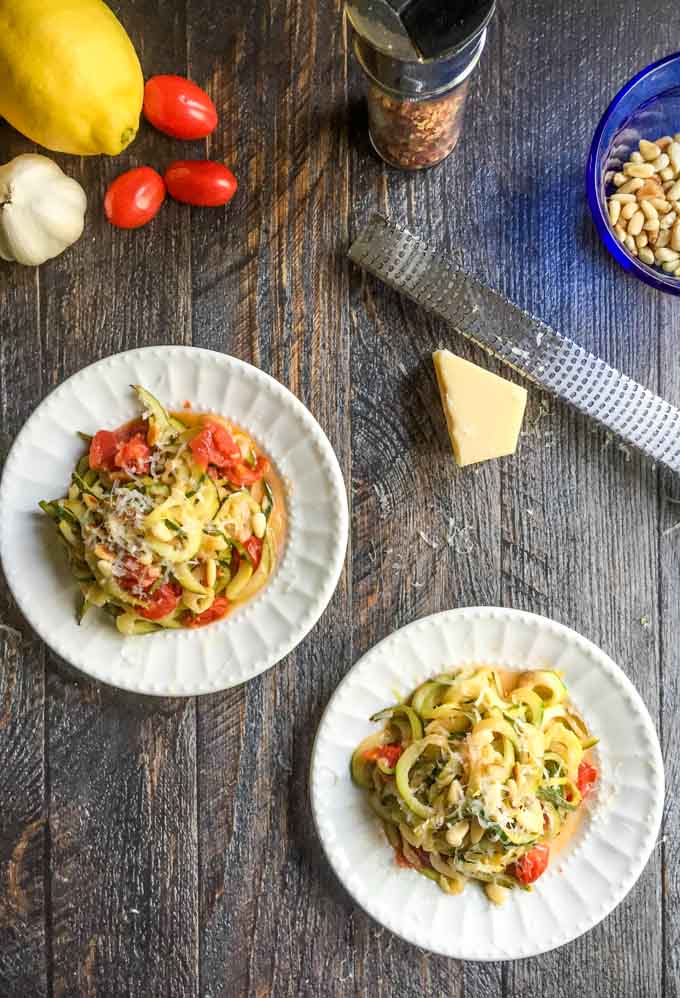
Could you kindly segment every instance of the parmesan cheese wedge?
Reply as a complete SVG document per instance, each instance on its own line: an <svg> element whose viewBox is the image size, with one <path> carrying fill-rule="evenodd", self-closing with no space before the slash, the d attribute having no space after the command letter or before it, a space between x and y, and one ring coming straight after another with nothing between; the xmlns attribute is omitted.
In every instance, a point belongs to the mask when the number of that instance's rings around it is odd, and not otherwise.
<svg viewBox="0 0 680 998"><path fill-rule="evenodd" d="M523 418L527 396L526 390L445 350L439 350L432 354L443 406L455 459L459 467L515 453Z"/></svg>

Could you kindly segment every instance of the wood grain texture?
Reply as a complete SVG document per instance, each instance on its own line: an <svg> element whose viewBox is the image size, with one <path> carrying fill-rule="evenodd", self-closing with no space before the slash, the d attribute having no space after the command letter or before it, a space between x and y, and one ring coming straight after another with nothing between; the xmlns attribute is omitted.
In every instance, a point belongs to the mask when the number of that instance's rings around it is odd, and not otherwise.
<svg viewBox="0 0 680 998"><path fill-rule="evenodd" d="M479 67L472 78L463 137L451 158L431 171L412 176L383 167L367 143L362 77L344 44L340 0L269 0L225 5L214 0L117 0L113 4L138 48L146 74L185 72L209 90L220 111L220 125L206 141L185 144L142 127L137 141L117 159L55 158L87 188L90 204L85 234L76 246L38 271L0 266L0 444L2 455L36 403L67 375L101 356L137 345L185 342L230 353L273 373L309 406L336 448L350 493L352 520L348 567L328 610L310 636L277 667L244 687L193 701L160 701L121 694L89 681L44 652L3 588L0 615L0 995L9 998L156 995L160 998L374 998L572 996L599 997L604 977L609 998L680 998L680 864L678 860L680 528L680 487L568 410L532 390L518 456L457 472L451 458L429 354L440 345L498 369L448 329L346 264L346 247L373 210L383 210L447 252L453 260L679 405L678 308L620 272L601 249L585 209L582 174L590 137L605 104L635 70L661 56L680 29L680 9L666 0L645 3L502 1ZM663 837L639 883L616 912L586 937L541 958L507 965L456 963L416 950L373 923L335 881L316 842L306 793L313 732L335 686L358 656L396 627L436 610L474 604L510 605L556 617L602 645L634 680L662 733L669 790ZM207 211L167 202L153 224L136 232L115 231L104 219L100 204L108 181L129 166L206 156L227 162L239 177L239 192L227 210ZM1 160L32 147L7 127L0 127Z"/></svg>

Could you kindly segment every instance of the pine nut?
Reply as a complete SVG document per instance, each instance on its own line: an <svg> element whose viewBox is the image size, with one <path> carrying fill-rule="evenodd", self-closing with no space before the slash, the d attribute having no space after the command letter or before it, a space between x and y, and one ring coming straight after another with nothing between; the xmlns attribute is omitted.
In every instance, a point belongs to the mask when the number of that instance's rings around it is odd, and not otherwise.
<svg viewBox="0 0 680 998"><path fill-rule="evenodd" d="M660 226L659 222L657 217L657 219L649 219L643 226L643 230L649 233L655 233L659 231Z"/></svg>
<svg viewBox="0 0 680 998"><path fill-rule="evenodd" d="M113 573L113 566L111 561L101 559L97 562L97 566L100 574L106 577L111 577Z"/></svg>
<svg viewBox="0 0 680 998"><path fill-rule="evenodd" d="M676 142L680 143L680 133L676 133L673 137L673 140Z"/></svg>
<svg viewBox="0 0 680 998"><path fill-rule="evenodd" d="M670 237L671 233L669 229L667 229L658 231L657 241L656 239L655 249L659 249L667 247L670 241Z"/></svg>
<svg viewBox="0 0 680 998"><path fill-rule="evenodd" d="M667 135L662 137L655 140L655 144L658 146L661 151L665 150L671 143L673 140L671 136Z"/></svg>
<svg viewBox="0 0 680 998"><path fill-rule="evenodd" d="M638 236L641 232L645 221L645 217L641 211L636 211L629 220L627 229L629 236Z"/></svg>
<svg viewBox="0 0 680 998"><path fill-rule="evenodd" d="M638 254L637 248L635 244L634 238L630 235L626 235L624 240L624 244L626 248L632 255L637 256Z"/></svg>
<svg viewBox="0 0 680 998"><path fill-rule="evenodd" d="M659 171L659 177L664 181L672 180L675 176L675 171L670 166Z"/></svg>
<svg viewBox="0 0 680 998"><path fill-rule="evenodd" d="M659 146L654 143L644 139L641 139L639 145L640 153L645 161L655 161L661 153Z"/></svg>
<svg viewBox="0 0 680 998"><path fill-rule="evenodd" d="M655 219L658 218L658 213L656 208L650 201L646 200L642 200L640 203L640 209L644 215L647 220Z"/></svg>
<svg viewBox="0 0 680 998"><path fill-rule="evenodd" d="M669 155L665 153L661 153L659 156L652 164L656 172L660 173L668 167L670 163Z"/></svg>
<svg viewBox="0 0 680 998"><path fill-rule="evenodd" d="M623 172L627 176L631 178L645 179L653 176L655 170L651 163L640 162L642 163L629 162L625 164Z"/></svg>
<svg viewBox="0 0 680 998"><path fill-rule="evenodd" d="M657 212L664 214L670 210L670 205L668 201L664 198L650 198L650 202L657 210Z"/></svg>
<svg viewBox="0 0 680 998"><path fill-rule="evenodd" d="M614 202L618 202L622 204L631 203L637 201L635 193L627 193L619 192L610 196L609 200Z"/></svg>
<svg viewBox="0 0 680 998"><path fill-rule="evenodd" d="M667 195L670 190L674 187L675 181L672 180L663 182L663 192Z"/></svg>
<svg viewBox="0 0 680 998"><path fill-rule="evenodd" d="M643 186L643 180L637 176L628 180L619 190L619 194L623 194L634 193Z"/></svg>
<svg viewBox="0 0 680 998"><path fill-rule="evenodd" d="M624 174L620 172L618 172L613 175L612 181L613 185L618 188L622 186L626 182L626 178Z"/></svg>
<svg viewBox="0 0 680 998"><path fill-rule="evenodd" d="M643 162L643 157L639 151L635 151L631 153L629 158L629 162L638 163L638 164Z"/></svg>
<svg viewBox="0 0 680 998"><path fill-rule="evenodd" d="M678 217L676 211L671 211L664 215L660 220L660 229L670 229L673 225Z"/></svg>
<svg viewBox="0 0 680 998"><path fill-rule="evenodd" d="M655 247L657 244L660 229L652 232L648 232L648 239L650 247Z"/></svg>
<svg viewBox="0 0 680 998"><path fill-rule="evenodd" d="M621 217L626 220L629 220L638 210L638 204L634 199L633 202L630 202L623 205L621 212Z"/></svg>
<svg viewBox="0 0 680 998"><path fill-rule="evenodd" d="M680 218L675 223L672 230L670 244L672 250L676 251L680 251Z"/></svg>
<svg viewBox="0 0 680 998"><path fill-rule="evenodd" d="M267 523L265 515L261 512L257 512L252 516L251 523L251 528L254 534L258 538L262 538L266 531L266 523Z"/></svg>
<svg viewBox="0 0 680 998"><path fill-rule="evenodd" d="M657 262L662 263L672 262L680 260L680 252L675 251L665 247L655 250L655 258Z"/></svg>
<svg viewBox="0 0 680 998"><path fill-rule="evenodd" d="M621 202L611 200L608 205L608 213L610 222L614 227L617 223L621 212Z"/></svg>
<svg viewBox="0 0 680 998"><path fill-rule="evenodd" d="M663 187L655 176L644 181L643 186L636 191L636 195L640 201L640 199L648 199L651 197L661 197L663 194Z"/></svg>
<svg viewBox="0 0 680 998"><path fill-rule="evenodd" d="M653 265L655 261L654 254L652 250L648 247L644 247L639 249L639 259L643 262L648 265Z"/></svg>
<svg viewBox="0 0 680 998"><path fill-rule="evenodd" d="M674 274L677 267L677 261L673 262L672 260L661 265L663 271L670 274Z"/></svg>
<svg viewBox="0 0 680 998"><path fill-rule="evenodd" d="M635 238L636 245L639 250L647 246L648 244L648 238L647 233L643 231L638 235Z"/></svg>
<svg viewBox="0 0 680 998"><path fill-rule="evenodd" d="M678 267L674 272L674 276L676 277L680 277L680 267Z"/></svg>
<svg viewBox="0 0 680 998"><path fill-rule="evenodd" d="M668 148L668 154L670 159L670 163L676 175L680 172L680 142L674 141Z"/></svg>
<svg viewBox="0 0 680 998"><path fill-rule="evenodd" d="M680 180L673 183L670 189L667 193L668 199L672 201L680 200Z"/></svg>
<svg viewBox="0 0 680 998"><path fill-rule="evenodd" d="M618 240L623 243L626 237L626 232L622 225L617 224L614 229L615 235Z"/></svg>

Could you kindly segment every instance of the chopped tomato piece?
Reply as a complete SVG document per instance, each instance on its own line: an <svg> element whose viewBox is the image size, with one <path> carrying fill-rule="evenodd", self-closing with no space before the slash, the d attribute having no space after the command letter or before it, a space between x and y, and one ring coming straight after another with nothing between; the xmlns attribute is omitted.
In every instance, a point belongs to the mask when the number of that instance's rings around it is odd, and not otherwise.
<svg viewBox="0 0 680 998"><path fill-rule="evenodd" d="M380 759L384 760L392 769L401 755L403 750L401 744L392 743L385 745L376 747L372 749L368 749L364 754L364 759L371 761L376 761Z"/></svg>
<svg viewBox="0 0 680 998"><path fill-rule="evenodd" d="M114 458L114 464L129 473L142 474L149 468L150 450L142 433L137 433L131 439L119 443Z"/></svg>
<svg viewBox="0 0 680 998"><path fill-rule="evenodd" d="M198 466L205 470L211 465L221 468L241 460L241 453L238 446L227 429L221 424L213 422L206 422L200 431L189 443L189 447Z"/></svg>
<svg viewBox="0 0 680 998"><path fill-rule="evenodd" d="M178 584L174 583L165 583L152 593L149 601L145 607L138 607L137 612L143 617L150 620L157 620L166 616L170 613L175 610L182 592L182 588Z"/></svg>
<svg viewBox="0 0 680 998"><path fill-rule="evenodd" d="M89 455L89 464L91 469L96 470L111 470L115 467L114 460L116 452L119 442L115 432L104 430L100 430L95 435L91 441Z"/></svg>
<svg viewBox="0 0 680 998"><path fill-rule="evenodd" d="M397 848L395 851L395 857L397 865L404 868L412 868L419 869L423 867L431 868L429 856L426 850L417 848L412 848L413 853L417 856L417 862L414 863L407 859L402 850Z"/></svg>
<svg viewBox="0 0 680 998"><path fill-rule="evenodd" d="M257 568L260 562L262 556L263 540L252 535L248 540L244 542L243 546L247 553L253 565L253 569Z"/></svg>
<svg viewBox="0 0 680 998"><path fill-rule="evenodd" d="M245 462L240 461L227 469L226 474L230 482L238 486L249 486L262 479L269 469L269 462L266 458L259 456L254 467L250 467Z"/></svg>
<svg viewBox="0 0 680 998"><path fill-rule="evenodd" d="M136 420L131 423L113 431L101 430L96 433L90 444L89 459L90 468L94 470L102 470L113 471L122 465L115 460L121 445L139 436L144 443L148 424L143 420Z"/></svg>
<svg viewBox="0 0 680 998"><path fill-rule="evenodd" d="M395 858L397 865L403 868L412 868L412 865L409 861L404 855L401 849L395 849Z"/></svg>
<svg viewBox="0 0 680 998"><path fill-rule="evenodd" d="M528 884L532 883L540 877L545 871L548 865L549 859L549 847L544 844L538 844L531 849L515 863L511 869L515 876L521 883Z"/></svg>
<svg viewBox="0 0 680 998"><path fill-rule="evenodd" d="M229 608L229 600L224 596L217 596L212 604L207 610L200 614L193 616L185 622L187 627L194 628L204 626L224 617Z"/></svg>
<svg viewBox="0 0 680 998"><path fill-rule="evenodd" d="M598 775L597 769L583 759L579 766L576 783L581 796L584 797L590 792L593 784L597 781Z"/></svg>

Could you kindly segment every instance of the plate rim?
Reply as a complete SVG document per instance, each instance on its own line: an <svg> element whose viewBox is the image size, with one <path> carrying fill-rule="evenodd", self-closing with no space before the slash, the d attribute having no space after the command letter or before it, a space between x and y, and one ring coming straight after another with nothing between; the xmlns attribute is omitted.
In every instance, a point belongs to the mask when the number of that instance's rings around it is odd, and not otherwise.
<svg viewBox="0 0 680 998"><path fill-rule="evenodd" d="M0 560L11 595L26 622L52 652L88 678L114 688L144 696L185 698L221 692L247 682L273 667L294 650L314 628L327 608L338 586L346 559L349 530L349 509L347 488L339 461L331 442L315 416L293 392L270 374L247 361L225 352L186 344L165 343L132 348L103 356L75 371L48 392L34 407L12 442L5 459L0 478ZM15 571L7 565L8 524L7 510L11 471L31 432L32 424L45 408L59 403L59 395L67 393L74 383L92 373L95 369L110 366L124 359L138 359L143 366L146 357L163 355L168 365L187 355L198 357L203 363L216 361L237 370L244 369L250 378L261 379L271 392L285 398L288 406L322 453L322 459L337 509L337 538L323 588L317 594L312 608L299 622L296 629L268 655L261 656L256 666L244 676L231 681L197 684L185 681L181 690L153 689L134 682L125 682L125 677L104 676L92 671L79 661L64 646L56 647L39 615L35 615L28 605L27 594L21 592L16 584ZM190 632L178 631L172 635L182 640ZM256 598L243 606L250 607Z"/></svg>
<svg viewBox="0 0 680 998"><path fill-rule="evenodd" d="M569 944L597 926L617 908L638 882L648 863L657 842L662 822L665 799L665 775L662 751L655 724L639 692L623 670L603 649L571 627L544 615L513 608L493 606L472 606L447 609L422 616L392 631L366 650L336 686L322 714L313 741L308 775L311 810L315 830L324 855L336 878L355 903L374 922L419 949L452 959L481 963L506 962L538 956ZM318 784L318 762L324 730L342 692L358 669L398 636L436 621L444 621L456 618L476 620L485 618L527 622L534 625L548 625L553 634L562 635L596 660L615 679L634 705L636 716L643 725L653 750L652 768L660 783L653 795L653 813L649 822L644 845L636 856L629 873L616 888L614 899L584 925L573 924L559 940L514 955L496 954L468 954L438 946L426 946L410 937L407 932L387 925L369 909L344 878L335 861L335 846L327 842L321 826Z"/></svg>

